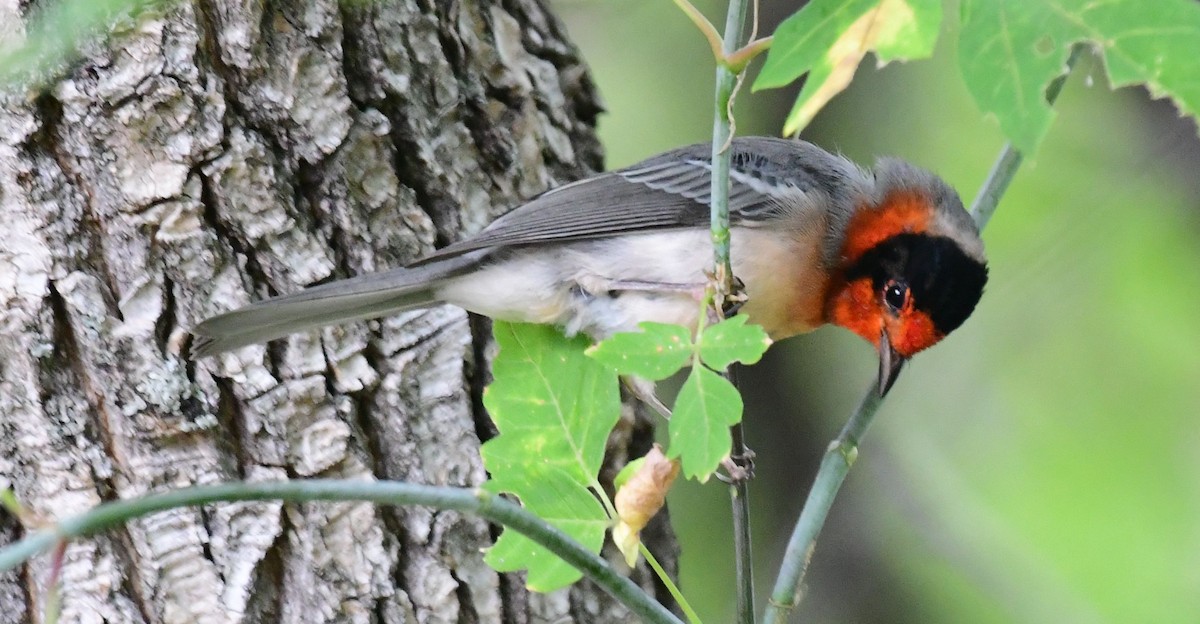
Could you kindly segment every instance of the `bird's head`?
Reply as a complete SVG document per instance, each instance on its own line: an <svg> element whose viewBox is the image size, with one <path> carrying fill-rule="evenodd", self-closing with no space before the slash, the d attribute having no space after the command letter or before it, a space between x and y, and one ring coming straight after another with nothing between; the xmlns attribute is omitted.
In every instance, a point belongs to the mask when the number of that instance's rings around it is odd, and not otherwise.
<svg viewBox="0 0 1200 624"><path fill-rule="evenodd" d="M882 160L874 171L875 193L854 210L845 226L836 274L828 291L826 314L828 321L853 331L876 346L880 354L879 391L883 396L894 383L905 360L933 345L962 324L973 311L982 294L988 274L980 234L954 190L933 174L896 160Z"/></svg>

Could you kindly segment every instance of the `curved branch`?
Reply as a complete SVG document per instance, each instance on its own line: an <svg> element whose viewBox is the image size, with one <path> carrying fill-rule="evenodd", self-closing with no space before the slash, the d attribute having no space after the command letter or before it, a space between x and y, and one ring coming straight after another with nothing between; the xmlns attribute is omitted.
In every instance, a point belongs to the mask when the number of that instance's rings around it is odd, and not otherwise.
<svg viewBox="0 0 1200 624"><path fill-rule="evenodd" d="M515 504L484 490L433 486L389 481L337 480L306 480L252 483L239 482L187 488L103 504L85 513L65 519L54 526L37 532L0 550L0 572L7 571L64 540L92 535L119 525L131 519L172 508L221 502L275 500L294 502L325 501L360 501L391 505L420 505L472 513L516 531L549 550L582 572L645 621L663 624L683 624L672 613L645 593L634 583L611 568L606 561L577 543L571 537Z"/></svg>

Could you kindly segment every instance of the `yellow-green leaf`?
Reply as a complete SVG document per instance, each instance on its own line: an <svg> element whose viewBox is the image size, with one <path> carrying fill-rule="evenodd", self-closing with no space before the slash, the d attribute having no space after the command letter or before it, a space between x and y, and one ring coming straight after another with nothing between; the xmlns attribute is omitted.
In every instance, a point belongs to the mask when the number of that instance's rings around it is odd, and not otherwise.
<svg viewBox="0 0 1200 624"><path fill-rule="evenodd" d="M860 62L873 49L881 62L926 57L932 53L941 21L941 0L813 0L778 26L767 60L754 85L754 90L786 86L805 73L809 75L785 123L784 134L794 134L808 124L820 109L849 84Z"/></svg>
<svg viewBox="0 0 1200 624"><path fill-rule="evenodd" d="M752 364L758 362L772 342L761 325L747 324L747 316L735 316L705 328L698 343L699 352L702 360L706 365L716 370L724 370L735 361L747 364Z"/></svg>
<svg viewBox="0 0 1200 624"><path fill-rule="evenodd" d="M687 364L692 355L693 347L688 329L681 326L650 322L638 324L642 331L618 333L587 350L588 355L616 369L620 374L637 376L653 380L661 380L674 374Z"/></svg>

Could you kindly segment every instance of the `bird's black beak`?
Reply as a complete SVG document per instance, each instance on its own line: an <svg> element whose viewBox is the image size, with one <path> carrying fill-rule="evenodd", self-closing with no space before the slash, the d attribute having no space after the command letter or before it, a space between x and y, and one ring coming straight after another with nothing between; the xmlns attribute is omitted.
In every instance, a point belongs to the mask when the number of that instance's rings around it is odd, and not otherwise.
<svg viewBox="0 0 1200 624"><path fill-rule="evenodd" d="M904 364L906 359L895 351L885 330L881 336L879 345L880 363L878 380L880 397L885 396L894 384Z"/></svg>

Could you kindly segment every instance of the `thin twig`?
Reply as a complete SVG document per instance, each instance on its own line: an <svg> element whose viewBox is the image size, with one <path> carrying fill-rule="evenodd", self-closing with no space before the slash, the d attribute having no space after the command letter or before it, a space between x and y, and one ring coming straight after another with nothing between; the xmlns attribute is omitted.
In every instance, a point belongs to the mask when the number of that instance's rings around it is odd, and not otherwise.
<svg viewBox="0 0 1200 624"><path fill-rule="evenodd" d="M718 282L714 303L720 310L733 290L733 275L730 258L729 206L728 202L731 153L728 149L733 137L732 116L732 102L737 82L737 75L723 62L718 64L716 71L715 105L711 161L711 230L714 253L714 273ZM749 517L748 474L734 474L730 484L735 550L737 608L735 621L741 624L753 624L754 616L751 535ZM730 0L728 8L721 59L725 59L739 48L748 7L746 0ZM745 462L748 452L744 442L743 426L740 421L731 428L732 445L731 458L735 463Z"/></svg>
<svg viewBox="0 0 1200 624"><path fill-rule="evenodd" d="M187 488L132 499L106 503L80 515L64 519L55 527L34 533L19 541L0 549L0 572L11 569L63 540L92 535L148 514L178 507L235 501L285 500L291 502L327 501L359 501L393 505L420 505L472 513L523 535L552 552L583 573L645 621L666 624L683 624L680 620L631 581L611 568L606 561L577 543L571 537L515 504L484 490L432 486L390 481L336 480L300 480L294 481L225 484Z"/></svg>
<svg viewBox="0 0 1200 624"><path fill-rule="evenodd" d="M819 535L835 497L858 453L858 445L874 418L881 403L877 388L873 384L854 413L826 452L788 544L772 594L764 614L763 624L777 624L784 621L788 613L797 606L801 597L801 587ZM1002 149L970 211L980 230L987 224L1023 159L1022 155L1010 142ZM1066 71L1049 85L1046 91L1046 101L1052 105L1059 95L1067 77L1081 55L1084 48L1078 45L1073 48L1066 65Z"/></svg>

